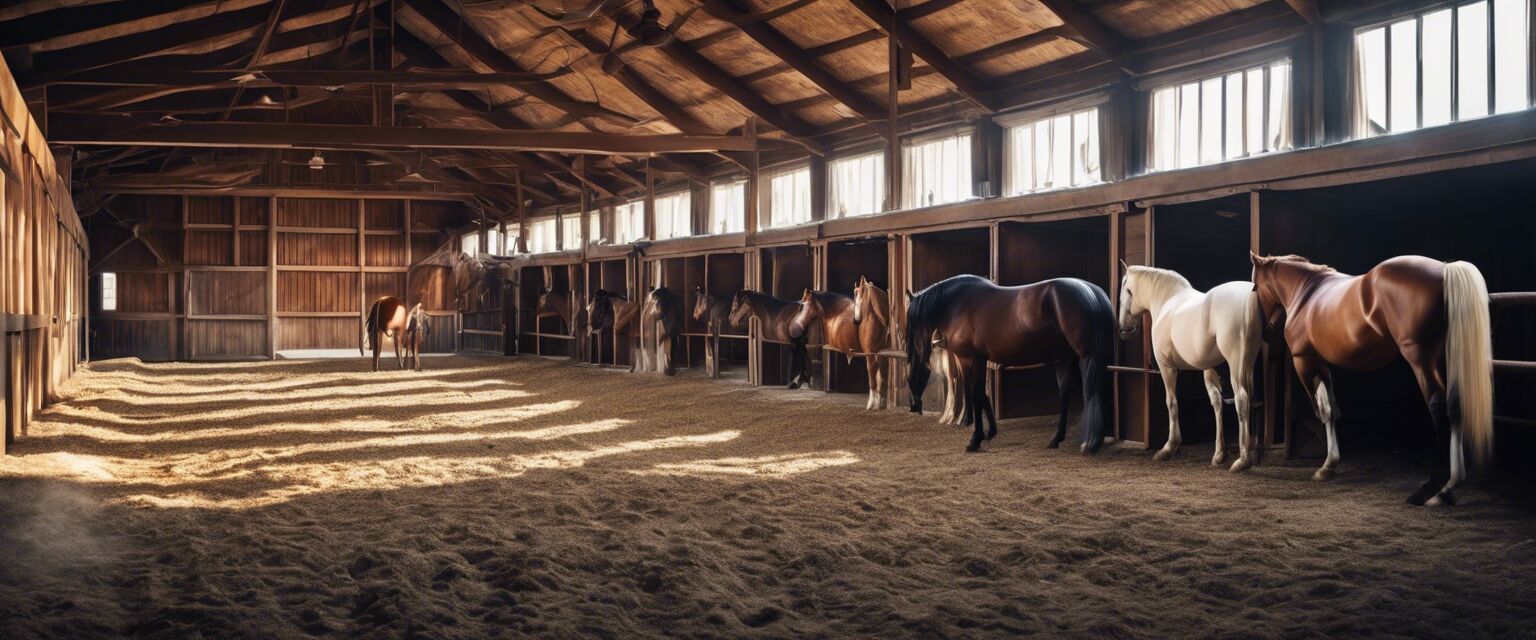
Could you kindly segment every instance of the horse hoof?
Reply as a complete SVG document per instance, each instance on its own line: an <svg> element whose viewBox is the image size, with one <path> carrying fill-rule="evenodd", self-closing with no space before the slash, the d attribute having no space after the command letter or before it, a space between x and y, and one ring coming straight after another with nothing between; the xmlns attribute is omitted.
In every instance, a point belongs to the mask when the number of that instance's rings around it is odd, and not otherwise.
<svg viewBox="0 0 1536 640"><path fill-rule="evenodd" d="M1326 481L1331 480L1334 476L1334 470L1326 468L1321 468L1312 475L1312 480L1317 481Z"/></svg>
<svg viewBox="0 0 1536 640"><path fill-rule="evenodd" d="M1063 440L1056 438L1051 439L1048 443L1047 449L1057 449Z"/></svg>
<svg viewBox="0 0 1536 640"><path fill-rule="evenodd" d="M964 450L968 453L972 453L979 452L981 448L981 443L976 441L972 441Z"/></svg>
<svg viewBox="0 0 1536 640"><path fill-rule="evenodd" d="M1099 443L1089 444L1086 443L1080 446L1080 452L1084 455L1094 455L1098 453L1100 447Z"/></svg>
<svg viewBox="0 0 1536 640"><path fill-rule="evenodd" d="M1154 461L1166 461L1172 458L1174 454L1172 450L1164 448L1159 450L1154 456Z"/></svg>
<svg viewBox="0 0 1536 640"><path fill-rule="evenodd" d="M1224 456L1215 456L1212 458L1211 465L1214 467L1220 467L1224 465L1225 460Z"/></svg>
<svg viewBox="0 0 1536 640"><path fill-rule="evenodd" d="M1237 473L1245 471L1251 468L1251 464L1248 460L1240 458L1232 464L1229 470L1232 473Z"/></svg>
<svg viewBox="0 0 1536 640"><path fill-rule="evenodd" d="M1456 502L1452 494L1443 492L1437 494L1425 502L1423 506L1454 506Z"/></svg>

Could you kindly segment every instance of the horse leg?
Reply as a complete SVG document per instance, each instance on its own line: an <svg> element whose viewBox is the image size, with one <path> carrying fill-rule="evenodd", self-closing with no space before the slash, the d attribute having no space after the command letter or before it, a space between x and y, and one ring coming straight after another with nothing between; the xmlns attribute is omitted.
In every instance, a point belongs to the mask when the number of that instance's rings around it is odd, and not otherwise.
<svg viewBox="0 0 1536 640"><path fill-rule="evenodd" d="M1222 466L1225 461L1224 419L1222 392L1222 383L1217 370L1213 369L1204 370L1203 374L1205 387L1214 413L1215 423L1215 436L1212 466Z"/></svg>
<svg viewBox="0 0 1536 640"><path fill-rule="evenodd" d="M373 352L372 359L372 371L377 372L380 357L382 349L381 341L382 339L382 334L371 334Z"/></svg>
<svg viewBox="0 0 1536 640"><path fill-rule="evenodd" d="M1239 457L1228 470L1235 473L1250 469L1254 463L1256 443L1253 439L1251 415L1252 359L1229 359L1234 397L1234 404L1239 424Z"/></svg>
<svg viewBox="0 0 1536 640"><path fill-rule="evenodd" d="M865 411L879 409L879 389L880 381L878 360L874 355L865 356L866 370L867 374L868 394Z"/></svg>
<svg viewBox="0 0 1536 640"><path fill-rule="evenodd" d="M1451 420L1453 415L1460 416L1460 410L1453 410L1448 401L1445 378L1436 359L1426 356L1425 349L1410 345L1402 350L1415 375L1427 404L1433 423L1435 439L1432 451L1429 480L1406 501L1415 505L1455 505L1452 489L1465 477L1461 425ZM1447 452L1449 457L1432 452Z"/></svg>
<svg viewBox="0 0 1536 640"><path fill-rule="evenodd" d="M1066 433L1070 403L1071 382L1073 370L1073 360L1064 360L1055 364L1055 375L1058 386L1061 408L1056 432L1048 444L1048 448L1057 448L1064 440Z"/></svg>
<svg viewBox="0 0 1536 640"><path fill-rule="evenodd" d="M1159 364L1159 368L1165 386L1165 399L1169 421L1169 432L1168 439L1164 447L1154 456L1154 460L1163 461L1170 459L1177 453L1182 441L1179 419L1178 404L1176 393L1177 381L1179 370Z"/></svg>
<svg viewBox="0 0 1536 640"><path fill-rule="evenodd" d="M672 364L673 335L669 332L664 335L658 335L659 339L658 356L661 369L664 375L671 376L675 374L675 370Z"/></svg>
<svg viewBox="0 0 1536 640"><path fill-rule="evenodd" d="M978 405L978 410L983 418L989 420L988 432L986 437L989 441L997 436L997 423L992 402L986 391L987 387L986 383L985 364L983 364L980 388L980 401Z"/></svg>
<svg viewBox="0 0 1536 640"><path fill-rule="evenodd" d="M1299 379L1312 397L1315 411L1319 420L1325 424L1327 440L1327 455L1323 464L1313 475L1313 480L1324 481L1332 478L1341 458L1337 438L1336 425L1339 415L1336 399L1330 374L1325 363L1319 360L1293 357L1293 364Z"/></svg>
<svg viewBox="0 0 1536 640"><path fill-rule="evenodd" d="M392 337L394 344L394 348L397 361L397 369L404 369L405 366L402 341L403 343L403 332L397 331L395 335Z"/></svg>
<svg viewBox="0 0 1536 640"><path fill-rule="evenodd" d="M976 405L985 401L985 386L984 382L985 366L985 361L981 361L978 367L975 361L968 363L961 361L961 368L969 374L966 381L968 405ZM967 452L978 452L984 439L983 425L985 421L980 411L972 410L969 417L973 428L972 437L966 449Z"/></svg>

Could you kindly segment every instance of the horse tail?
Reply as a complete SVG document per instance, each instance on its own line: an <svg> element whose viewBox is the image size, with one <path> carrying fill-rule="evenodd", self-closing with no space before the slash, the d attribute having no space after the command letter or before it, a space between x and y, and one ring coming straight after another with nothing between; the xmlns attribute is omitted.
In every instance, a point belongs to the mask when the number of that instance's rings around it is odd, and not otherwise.
<svg viewBox="0 0 1536 640"><path fill-rule="evenodd" d="M1491 336L1488 289L1483 276L1475 266L1468 262L1458 261L1446 265L1444 272L1444 289L1447 317L1446 352L1447 391L1451 410L1460 412L1460 424L1473 469L1486 468L1493 456L1493 400Z"/></svg>
<svg viewBox="0 0 1536 640"><path fill-rule="evenodd" d="M365 315L363 339L360 348L360 355L366 355L366 351L372 348L372 337L377 327L377 318L379 307L379 302L375 301L370 307Z"/></svg>
<svg viewBox="0 0 1536 640"><path fill-rule="evenodd" d="M1112 380L1108 368L1113 361L1116 330L1115 313L1106 293L1095 284L1077 280L1082 285L1083 303L1087 323L1086 342L1080 355L1084 397L1083 426L1083 446L1085 451L1096 451L1110 431L1112 420Z"/></svg>

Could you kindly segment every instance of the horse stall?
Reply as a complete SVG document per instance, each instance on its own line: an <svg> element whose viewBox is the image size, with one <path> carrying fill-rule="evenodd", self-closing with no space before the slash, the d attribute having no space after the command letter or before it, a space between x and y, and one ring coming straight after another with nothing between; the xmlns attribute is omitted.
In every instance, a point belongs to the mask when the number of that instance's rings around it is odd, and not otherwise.
<svg viewBox="0 0 1536 640"><path fill-rule="evenodd" d="M1110 250L1110 218L1102 214L1089 217L1072 217L1064 219L1003 221L997 227L997 243L995 279L999 285L1010 286L1030 284L1054 278L1071 277L1083 279L1109 291L1111 267ZM1060 401L1054 367L1050 364L1005 367L989 362L989 387L997 419L1060 414ZM1081 408L1080 377L1075 377L1071 404Z"/></svg>
<svg viewBox="0 0 1536 640"><path fill-rule="evenodd" d="M822 281L819 288L851 297L861 276L886 291L888 296L897 295L892 289L891 246L896 241L886 236L830 241L824 243L822 251ZM838 393L869 393L868 369L860 356L851 360L834 353L826 352L822 367L826 391ZM887 368L887 386L890 386L892 376ZM877 354L865 357L884 358Z"/></svg>
<svg viewBox="0 0 1536 640"><path fill-rule="evenodd" d="M1529 306L1531 296L1517 293L1536 291L1536 258L1530 250L1536 229L1531 203L1536 200L1536 186L1531 180L1536 162L1527 160L1443 172L1431 180L1403 177L1353 184L1330 185L1299 182L1293 190L1257 192L1253 198L1259 221L1259 251L1264 255L1298 254L1348 274L1362 274L1386 258L1417 254L1445 261L1465 260L1479 267L1493 296L1492 315L1496 443L1501 471L1524 475L1531 472L1511 454L1536 444L1530 427L1536 426L1536 398L1529 393L1536 378L1536 307ZM1352 372L1332 367L1340 413L1338 435L1344 456L1367 450L1422 450L1428 455L1444 455L1443 449L1432 447L1432 424L1413 374L1401 357L1384 371ZM1287 456L1313 458L1324 454L1323 430L1280 345L1278 349L1284 377L1279 403L1283 412L1278 422Z"/></svg>
<svg viewBox="0 0 1536 640"><path fill-rule="evenodd" d="M588 289L585 293L589 295L592 290L601 289L628 297L634 301L639 301L639 287L631 286L635 279L631 260L625 256L587 261L583 266ZM590 364L628 367L633 361L633 333L623 334L610 330L598 335L587 335L583 339L587 341L587 360Z"/></svg>
<svg viewBox="0 0 1536 640"><path fill-rule="evenodd" d="M646 261L648 274L646 291L653 287L664 287L676 294L683 306L683 317L682 338L672 344L671 362L680 369L703 363L705 355L704 339L707 334L705 324L692 318L693 290L706 284L706 260L704 255L688 255L652 258Z"/></svg>
<svg viewBox="0 0 1536 640"><path fill-rule="evenodd" d="M906 236L901 272L903 278L900 285L901 291L892 291L894 314L900 316L899 322L905 326L905 290L917 292L949 277L966 274L989 278L993 276L992 226L971 226L913 233ZM924 405L936 411L943 409L945 386L936 374L930 381L924 396ZM911 394L905 382L905 370L900 370L896 392L891 399L899 407L908 406Z"/></svg>
<svg viewBox="0 0 1536 640"><path fill-rule="evenodd" d="M806 290L816 287L817 258L818 248L808 243L760 248L757 252L756 290L781 299L798 302ZM751 381L755 384L767 386L786 386L793 376L790 344L759 338L755 340L758 359ZM822 388L824 383L821 374L819 349L808 348L807 367L812 380L812 388ZM812 333L811 344L817 344L817 335Z"/></svg>
<svg viewBox="0 0 1536 640"><path fill-rule="evenodd" d="M536 257L520 269L517 291L519 352L533 355L578 358L582 357L580 341L577 336L579 319L584 312L580 307L584 302L582 276L584 272L583 265L569 257L564 256L546 262ZM569 318L539 308L540 296L547 289L553 293L566 295L571 304Z"/></svg>

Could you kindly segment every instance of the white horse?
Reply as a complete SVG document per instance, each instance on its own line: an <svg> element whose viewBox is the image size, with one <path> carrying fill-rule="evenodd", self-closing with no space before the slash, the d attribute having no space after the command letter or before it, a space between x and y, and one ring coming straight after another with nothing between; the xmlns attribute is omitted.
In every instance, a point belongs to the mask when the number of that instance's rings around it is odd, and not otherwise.
<svg viewBox="0 0 1536 640"><path fill-rule="evenodd" d="M1230 366L1239 431L1239 456L1229 470L1237 473L1253 466L1250 424L1250 398L1254 364L1262 345L1261 316L1252 282L1226 282L1204 293L1195 290L1185 278L1174 271L1141 266L1128 266L1122 261L1123 275L1120 294L1119 323L1122 340L1139 331L1142 311L1151 313L1151 347L1164 382L1170 431L1167 443L1155 456L1156 461L1172 458L1181 444L1176 384L1179 370L1203 370L1206 390L1215 416L1215 451L1211 463L1218 467L1226 460L1223 442L1222 382L1216 368L1224 361Z"/></svg>

